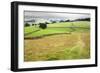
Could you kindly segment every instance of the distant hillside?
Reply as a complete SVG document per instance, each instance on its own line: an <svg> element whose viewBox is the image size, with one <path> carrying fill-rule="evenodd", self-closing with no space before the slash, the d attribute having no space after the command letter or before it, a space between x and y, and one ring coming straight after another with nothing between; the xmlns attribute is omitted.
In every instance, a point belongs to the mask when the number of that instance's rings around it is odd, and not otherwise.
<svg viewBox="0 0 100 73"><path fill-rule="evenodd" d="M90 21L90 18L86 18L82 19L77 19L73 21Z"/></svg>

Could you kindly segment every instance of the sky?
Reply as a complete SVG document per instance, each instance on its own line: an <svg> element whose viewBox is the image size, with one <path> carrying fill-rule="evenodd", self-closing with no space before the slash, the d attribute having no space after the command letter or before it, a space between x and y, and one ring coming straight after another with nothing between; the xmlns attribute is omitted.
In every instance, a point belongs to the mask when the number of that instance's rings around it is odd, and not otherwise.
<svg viewBox="0 0 100 73"><path fill-rule="evenodd" d="M51 19L56 20L54 19L60 20L64 20L62 19L67 20L69 20L67 19L72 20L78 19L82 18L80 19L85 18L90 18L90 14L82 13L78 13L64 12L65 13L59 12L51 12L37 11L24 11L24 17L25 21L31 21L31 20L39 18L40 19L44 19L48 20Z"/></svg>

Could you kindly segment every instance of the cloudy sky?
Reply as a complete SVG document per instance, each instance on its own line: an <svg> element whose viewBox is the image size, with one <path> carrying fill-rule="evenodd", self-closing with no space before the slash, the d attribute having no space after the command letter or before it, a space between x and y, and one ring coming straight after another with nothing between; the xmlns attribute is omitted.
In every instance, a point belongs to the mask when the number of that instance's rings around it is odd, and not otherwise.
<svg viewBox="0 0 100 73"><path fill-rule="evenodd" d="M90 18L90 14L78 13L72 13L68 12L64 13L58 12L47 12L39 11L41 12L37 11L24 11L24 17L25 21L29 21L35 18L49 19L67 19L65 20L69 19L72 20L82 18Z"/></svg>

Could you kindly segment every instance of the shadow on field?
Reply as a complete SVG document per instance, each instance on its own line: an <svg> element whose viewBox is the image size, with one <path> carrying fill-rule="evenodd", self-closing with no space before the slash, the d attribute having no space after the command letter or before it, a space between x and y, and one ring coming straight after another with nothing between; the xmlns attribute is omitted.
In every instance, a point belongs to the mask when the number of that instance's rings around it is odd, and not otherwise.
<svg viewBox="0 0 100 73"><path fill-rule="evenodd" d="M24 39L30 39L28 40L33 39L38 39L43 38L47 36L57 35L64 34L71 34L71 32L67 32L69 33L57 33L44 35L35 37L24 37Z"/></svg>

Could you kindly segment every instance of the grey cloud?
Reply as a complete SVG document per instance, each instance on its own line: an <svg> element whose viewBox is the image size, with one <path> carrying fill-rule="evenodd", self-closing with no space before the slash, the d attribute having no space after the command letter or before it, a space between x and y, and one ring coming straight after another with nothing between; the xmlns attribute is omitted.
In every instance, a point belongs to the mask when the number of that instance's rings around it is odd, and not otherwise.
<svg viewBox="0 0 100 73"><path fill-rule="evenodd" d="M62 13L56 12L58 13L52 12L46 12L32 11L25 11L24 14L25 21L34 19L35 18L49 19L51 18L52 19L68 19L72 20L80 18L90 18L90 14L85 14L83 13L84 14L80 13L82 14L78 13L80 14L76 13L66 13L68 12L64 13Z"/></svg>

